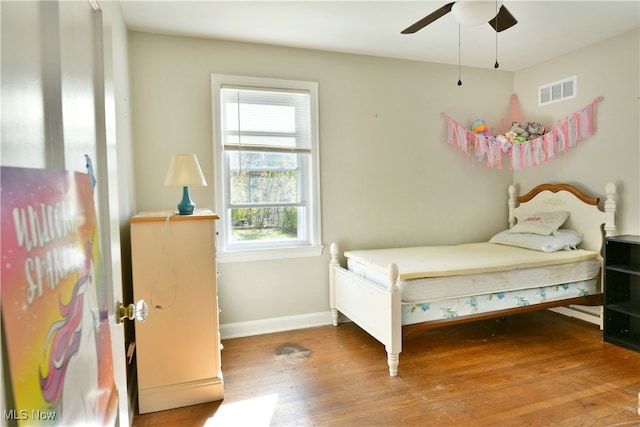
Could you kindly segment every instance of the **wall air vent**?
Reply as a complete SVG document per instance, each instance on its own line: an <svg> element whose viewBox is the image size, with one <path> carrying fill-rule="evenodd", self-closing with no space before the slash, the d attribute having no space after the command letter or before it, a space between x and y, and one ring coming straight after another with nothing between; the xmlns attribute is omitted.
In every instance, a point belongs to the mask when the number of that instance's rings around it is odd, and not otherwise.
<svg viewBox="0 0 640 427"><path fill-rule="evenodd" d="M562 80L539 86L538 91L538 106L542 106L561 101L577 97L577 76L573 76Z"/></svg>

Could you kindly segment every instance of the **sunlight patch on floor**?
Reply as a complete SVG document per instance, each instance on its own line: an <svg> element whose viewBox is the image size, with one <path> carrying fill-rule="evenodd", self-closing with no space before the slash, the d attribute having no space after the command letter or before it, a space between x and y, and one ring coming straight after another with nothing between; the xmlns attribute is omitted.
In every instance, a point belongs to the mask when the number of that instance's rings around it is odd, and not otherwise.
<svg viewBox="0 0 640 427"><path fill-rule="evenodd" d="M206 422L205 427L247 426L258 427L269 427L278 397L278 394L264 396L227 404L223 403L219 408L213 417Z"/></svg>

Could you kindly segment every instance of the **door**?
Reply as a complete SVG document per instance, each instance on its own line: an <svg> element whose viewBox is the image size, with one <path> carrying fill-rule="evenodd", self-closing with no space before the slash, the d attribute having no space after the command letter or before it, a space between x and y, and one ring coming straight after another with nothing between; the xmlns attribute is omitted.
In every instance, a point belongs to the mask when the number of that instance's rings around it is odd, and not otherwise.
<svg viewBox="0 0 640 427"><path fill-rule="evenodd" d="M43 2L0 2L1 31L2 127L0 160L3 166L87 172L87 158L90 162L96 181L92 196L97 217L98 247L104 280L104 293L95 296L100 302L101 318L108 323L108 333L103 331L99 339L110 339L109 343L101 342L100 349L111 349L111 357L100 351L92 358L108 368L100 370L100 375L107 375L114 385L115 411L108 422L118 425L130 425L128 400L124 332L116 313L116 302L122 299L122 281L118 211L118 185L115 160L115 142L110 135L114 121L105 105L110 94L105 93L105 76L103 28L103 16L98 2ZM32 408L16 408L8 372L3 375L3 396L1 416L18 424L33 420ZM10 362L7 349L3 342L3 365ZM92 370L88 365L75 371ZM28 354L35 355L39 350L35 349Z"/></svg>

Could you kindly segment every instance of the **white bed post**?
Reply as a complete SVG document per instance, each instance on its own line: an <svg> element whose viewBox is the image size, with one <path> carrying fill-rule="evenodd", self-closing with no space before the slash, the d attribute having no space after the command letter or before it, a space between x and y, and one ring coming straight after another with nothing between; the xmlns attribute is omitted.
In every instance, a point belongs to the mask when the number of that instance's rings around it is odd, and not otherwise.
<svg viewBox="0 0 640 427"><path fill-rule="evenodd" d="M509 228L512 228L515 224L516 220L514 212L517 204L516 191L515 185L511 184L508 188L508 192L509 196L508 201L508 216Z"/></svg>
<svg viewBox="0 0 640 427"><path fill-rule="evenodd" d="M606 199L604 203L605 219L604 229L605 233L605 237L613 236L616 235L616 231L615 216L617 208L616 195L617 189L614 183L606 183L605 189ZM604 330L604 306L600 306L600 325L599 323L600 330ZM604 291L604 279L605 273L603 268L603 261L601 257L601 268L600 281L602 288L603 293ZM600 250L604 250L605 242L603 242Z"/></svg>
<svg viewBox="0 0 640 427"><path fill-rule="evenodd" d="M612 183L608 183L605 188L606 199L604 204L604 208L606 216L606 221L604 227L605 232L605 236L612 236L616 235L615 213L617 208L616 205L616 186Z"/></svg>
<svg viewBox="0 0 640 427"><path fill-rule="evenodd" d="M402 350L402 330L401 307L401 299L400 290L397 284L399 273L398 267L395 263L391 263L388 267L388 277L390 282L388 288L391 297L390 328L390 335L389 340L385 345L390 375L393 377L398 375L399 355Z"/></svg>
<svg viewBox="0 0 640 427"><path fill-rule="evenodd" d="M337 244L333 243L330 246L330 251L331 257L329 265L329 274L330 296L330 308L333 326L338 326L338 321L339 315L338 311L336 307L335 298L335 267L339 266L338 255L338 248Z"/></svg>

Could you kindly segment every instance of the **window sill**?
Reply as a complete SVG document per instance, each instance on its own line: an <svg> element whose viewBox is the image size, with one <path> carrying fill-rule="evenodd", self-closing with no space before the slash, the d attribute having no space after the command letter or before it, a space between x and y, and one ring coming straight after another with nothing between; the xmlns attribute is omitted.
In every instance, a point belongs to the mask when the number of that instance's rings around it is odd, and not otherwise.
<svg viewBox="0 0 640 427"><path fill-rule="evenodd" d="M324 245L317 245L313 246L305 246L252 250L221 252L216 252L216 259L218 263L226 263L241 262L258 261L278 259L287 259L307 257L320 256L324 250Z"/></svg>

